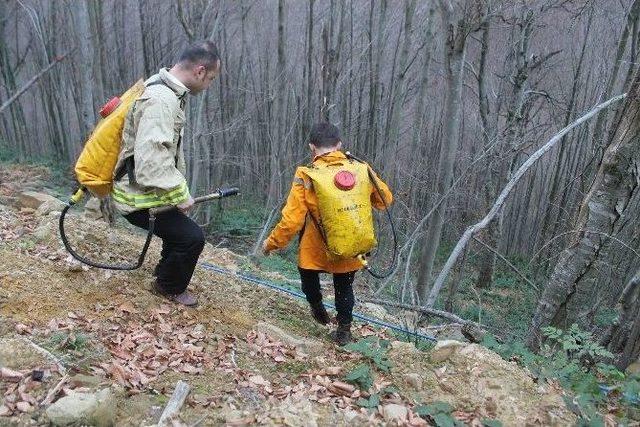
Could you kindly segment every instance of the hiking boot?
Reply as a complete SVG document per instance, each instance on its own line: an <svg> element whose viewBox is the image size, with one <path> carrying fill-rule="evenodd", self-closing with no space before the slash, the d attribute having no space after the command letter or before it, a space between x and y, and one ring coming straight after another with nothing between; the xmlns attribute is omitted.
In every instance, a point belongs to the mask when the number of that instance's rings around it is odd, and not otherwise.
<svg viewBox="0 0 640 427"><path fill-rule="evenodd" d="M185 291L179 294L171 295L169 298L175 302L184 305L188 307L195 307L198 303L196 298L190 292L185 290Z"/></svg>
<svg viewBox="0 0 640 427"><path fill-rule="evenodd" d="M320 302L314 304L310 304L311 309L311 313L315 321L323 325L329 324L331 320L323 304Z"/></svg>
<svg viewBox="0 0 640 427"><path fill-rule="evenodd" d="M190 292L186 290L179 294L171 294L161 289L157 282L154 282L153 288L153 292L170 300L177 303L184 305L188 307L193 307L197 305L197 300Z"/></svg>
<svg viewBox="0 0 640 427"><path fill-rule="evenodd" d="M336 330L331 333L331 337L339 346L343 346L353 341L350 328L352 324L348 323L349 324L339 324Z"/></svg>

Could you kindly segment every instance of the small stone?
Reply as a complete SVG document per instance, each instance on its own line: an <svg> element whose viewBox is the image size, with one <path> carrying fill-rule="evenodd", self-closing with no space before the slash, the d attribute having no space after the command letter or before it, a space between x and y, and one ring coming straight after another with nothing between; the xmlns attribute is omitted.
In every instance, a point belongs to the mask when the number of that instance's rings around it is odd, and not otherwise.
<svg viewBox="0 0 640 427"><path fill-rule="evenodd" d="M324 350L322 343L313 340L300 338L287 333L278 327L265 322L259 322L255 327L256 331L265 333L275 339L280 341L285 344L296 347L305 353L312 356L322 353Z"/></svg>
<svg viewBox="0 0 640 427"><path fill-rule="evenodd" d="M100 208L100 200L92 196L86 203L84 207L84 214L86 218L93 219L100 219L103 215Z"/></svg>
<svg viewBox="0 0 640 427"><path fill-rule="evenodd" d="M626 368L625 372L630 376L637 375L635 374L640 374L640 361L637 361L632 363Z"/></svg>
<svg viewBox="0 0 640 427"><path fill-rule="evenodd" d="M44 371L40 370L33 370L31 374L31 376L32 380L37 381L39 382L43 380L44 376Z"/></svg>
<svg viewBox="0 0 640 427"><path fill-rule="evenodd" d="M403 375L404 380L412 387L416 390L421 390L422 388L422 379L419 374L415 373L407 373Z"/></svg>
<svg viewBox="0 0 640 427"><path fill-rule="evenodd" d="M39 206L35 212L39 216L44 216L48 215L52 212L56 212L61 211L66 207L65 203L57 199L53 198L53 199L46 200Z"/></svg>
<svg viewBox="0 0 640 427"><path fill-rule="evenodd" d="M100 427L106 427L113 426L115 421L116 405L115 400L110 389L104 389L94 393L86 393L74 392L58 400L47 408L46 413L51 423L56 426L64 426L76 424L83 424L94 425Z"/></svg>
<svg viewBox="0 0 640 427"><path fill-rule="evenodd" d="M102 383L103 379L99 377L88 375L80 374L76 374L69 379L69 383L75 387L96 387Z"/></svg>
<svg viewBox="0 0 640 427"><path fill-rule="evenodd" d="M408 410L405 406L397 404L388 404L383 406L382 410L383 416L386 422L390 423L394 421L399 423L403 423L406 421L408 414Z"/></svg>
<svg viewBox="0 0 640 427"><path fill-rule="evenodd" d="M345 420L350 423L351 422L353 422L359 415L359 413L353 410L348 410L344 412L344 414Z"/></svg>
<svg viewBox="0 0 640 427"><path fill-rule="evenodd" d="M462 341L460 342L467 341L462 331L462 326L458 324L448 324L438 328L435 333L435 337L439 340L451 340Z"/></svg>
<svg viewBox="0 0 640 427"><path fill-rule="evenodd" d="M21 412L25 413L29 413L34 411L34 407L29 403L25 401L21 401L16 404L16 408Z"/></svg>
<svg viewBox="0 0 640 427"><path fill-rule="evenodd" d="M461 348L466 346L466 344L458 341L452 340L444 340L437 343L435 347L430 353L431 361L438 363L442 362L450 358L454 354Z"/></svg>
<svg viewBox="0 0 640 427"><path fill-rule="evenodd" d="M408 354L420 352L419 351L413 343L406 342L402 341L392 341L390 345L393 350L403 353L410 353Z"/></svg>

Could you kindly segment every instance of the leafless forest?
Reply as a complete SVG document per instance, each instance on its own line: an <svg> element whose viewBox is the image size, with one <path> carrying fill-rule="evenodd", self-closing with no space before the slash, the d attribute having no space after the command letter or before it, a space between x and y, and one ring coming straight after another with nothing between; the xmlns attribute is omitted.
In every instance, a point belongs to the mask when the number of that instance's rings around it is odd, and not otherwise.
<svg viewBox="0 0 640 427"><path fill-rule="evenodd" d="M468 274L472 265L476 288L490 288L496 263L507 263L527 277L527 286L538 286L540 298L527 339L532 347L538 346L539 328L548 325L564 326L576 322L594 331L624 365L637 358L640 348L640 306L637 283L640 279L639 177L640 135L637 59L640 46L640 0L353 0L191 1L173 0L13 0L0 2L0 138L22 161L47 156L72 165L105 100L175 60L178 52L191 40L210 39L219 44L223 71L208 93L189 99L186 144L192 192L198 194L222 184L235 184L264 211L265 221L272 220L288 191L294 167L307 161L306 133L313 121L327 119L341 127L345 146L374 165L397 195L393 210L398 236L399 264L393 277L375 284L381 295L430 309L437 299L450 311L461 270ZM593 321L600 310L618 311L617 322L597 330ZM617 96L611 103L554 139L557 134L600 104ZM466 241L456 247L449 268L441 267L466 229ZM388 227L383 227L381 239L389 250ZM551 141L540 157L531 157ZM200 212L204 224L210 213Z"/></svg>

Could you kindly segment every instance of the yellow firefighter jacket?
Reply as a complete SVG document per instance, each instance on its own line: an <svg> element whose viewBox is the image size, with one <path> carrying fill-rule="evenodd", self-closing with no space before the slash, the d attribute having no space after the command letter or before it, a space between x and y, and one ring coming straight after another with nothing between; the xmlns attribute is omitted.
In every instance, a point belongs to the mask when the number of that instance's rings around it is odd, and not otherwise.
<svg viewBox="0 0 640 427"><path fill-rule="evenodd" d="M184 102L188 89L165 69L161 69L159 73L149 78L145 83L147 87L139 98L133 104L124 122L122 148L114 172L114 184L112 195L118 210L124 214L138 210L166 205L177 205L187 200L190 196L185 176L186 170L183 148L181 141L185 123ZM117 181L115 178L118 172L126 168L126 159L133 157L133 181L127 173ZM161 79L163 84L148 85Z"/></svg>

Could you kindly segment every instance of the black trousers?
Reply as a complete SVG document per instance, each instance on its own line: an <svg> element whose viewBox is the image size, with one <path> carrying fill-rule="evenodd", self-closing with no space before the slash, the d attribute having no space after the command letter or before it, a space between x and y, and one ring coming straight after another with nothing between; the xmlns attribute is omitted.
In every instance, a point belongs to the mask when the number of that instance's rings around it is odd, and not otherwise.
<svg viewBox="0 0 640 427"><path fill-rule="evenodd" d="M162 290L170 294L179 294L186 290L191 278L199 257L204 247L205 239L202 229L190 218L176 209L156 215L154 230L154 235L162 238L162 245L161 258L155 270L157 283ZM124 216L131 224L149 230L149 211L145 209Z"/></svg>
<svg viewBox="0 0 640 427"><path fill-rule="evenodd" d="M352 322L352 313L354 305L354 295L352 285L356 271L344 273L337 273L333 274L333 280L335 296L335 304L337 312L337 319L339 324L348 324ZM320 271L298 268L301 279L301 286L307 300L311 304L321 303L322 298L319 275Z"/></svg>

